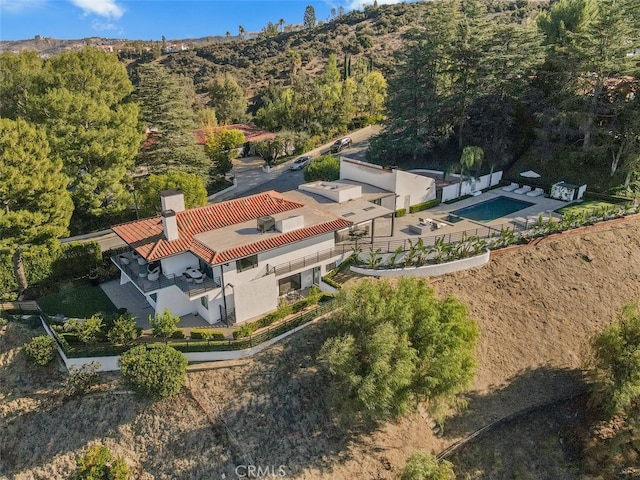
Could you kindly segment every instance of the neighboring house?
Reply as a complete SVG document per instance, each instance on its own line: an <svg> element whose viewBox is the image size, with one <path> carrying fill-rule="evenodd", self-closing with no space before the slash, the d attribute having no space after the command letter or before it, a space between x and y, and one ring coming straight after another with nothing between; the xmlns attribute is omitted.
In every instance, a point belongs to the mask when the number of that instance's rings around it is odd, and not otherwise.
<svg viewBox="0 0 640 480"><path fill-rule="evenodd" d="M404 208L408 211L410 206L436 199L436 179L414 173L402 171L395 168L390 168L352 159L341 157L340 162L340 181L354 181L373 186L383 190L395 193L395 205L391 204L389 199L381 205L387 208L398 209Z"/></svg>
<svg viewBox="0 0 640 480"><path fill-rule="evenodd" d="M323 287L321 278L342 256L342 250L335 249L337 232L345 232L358 223L320 207L322 203L301 192L291 192L296 198L273 191L187 210L181 191L164 191L162 195L162 215L114 226L113 231L131 247L133 251L111 258L121 271L121 284L132 282L157 312L169 309L178 315L198 314L211 324L221 321L239 324L277 309L279 298L294 290L302 290L315 284ZM360 199L350 204L354 207L360 202L360 207L372 206L379 216L388 215L391 211ZM334 207L339 204L325 199Z"/></svg>
<svg viewBox="0 0 640 480"><path fill-rule="evenodd" d="M223 128L231 130L238 130L242 132L245 138L245 144L243 145L242 152L249 154L253 154L252 143L264 140L271 140L275 138L277 134L263 130L253 124L247 123L242 123L240 124L233 124L216 127L213 127L213 130ZM199 129L194 131L196 139L196 143L202 145L206 144L207 130L205 129Z"/></svg>

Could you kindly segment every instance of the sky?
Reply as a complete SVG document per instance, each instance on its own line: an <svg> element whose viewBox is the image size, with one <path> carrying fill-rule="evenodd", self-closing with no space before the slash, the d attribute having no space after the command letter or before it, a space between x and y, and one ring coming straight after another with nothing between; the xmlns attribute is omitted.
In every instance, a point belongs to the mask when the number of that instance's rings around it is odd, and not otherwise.
<svg viewBox="0 0 640 480"><path fill-rule="evenodd" d="M122 38L133 40L160 40L163 35L169 40L173 39L196 38L212 35L238 34L238 28L241 24L247 32L259 31L270 21L277 24L280 19L285 19L285 24L301 24L306 6L313 5L318 20L326 20L330 18L332 8L338 9L341 5L346 11L362 8L364 4L372 4L372 0L171 0L0 0L0 40L15 40L30 39L37 35L62 39L80 39L89 37ZM378 4L399 3L399 0L378 0Z"/></svg>

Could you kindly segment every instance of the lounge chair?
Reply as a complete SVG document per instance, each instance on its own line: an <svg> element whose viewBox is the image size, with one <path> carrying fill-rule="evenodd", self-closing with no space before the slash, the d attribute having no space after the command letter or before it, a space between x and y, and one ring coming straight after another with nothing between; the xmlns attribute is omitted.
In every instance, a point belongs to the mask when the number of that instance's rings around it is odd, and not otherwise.
<svg viewBox="0 0 640 480"><path fill-rule="evenodd" d="M513 193L518 194L526 194L526 193L531 191L531 187L526 185L521 186L523 187L514 190Z"/></svg>
<svg viewBox="0 0 640 480"><path fill-rule="evenodd" d="M536 197L544 195L544 190L541 188L535 188L535 189L531 191L526 193L527 196L532 197Z"/></svg>
<svg viewBox="0 0 640 480"><path fill-rule="evenodd" d="M150 281L155 281L159 279L159 277L161 269L160 265L158 263L154 263L152 264L148 264L147 268L148 272L147 279Z"/></svg>
<svg viewBox="0 0 640 480"><path fill-rule="evenodd" d="M510 185L502 187L502 190L508 192L512 192L520 187L518 183L513 183L513 181Z"/></svg>

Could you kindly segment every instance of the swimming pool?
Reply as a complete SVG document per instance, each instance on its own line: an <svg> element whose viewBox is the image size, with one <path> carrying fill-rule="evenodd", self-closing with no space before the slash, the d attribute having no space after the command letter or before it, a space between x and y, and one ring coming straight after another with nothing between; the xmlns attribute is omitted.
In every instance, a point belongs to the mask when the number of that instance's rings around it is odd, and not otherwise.
<svg viewBox="0 0 640 480"><path fill-rule="evenodd" d="M488 222L536 204L534 203L503 196L498 197L467 207L451 212L452 214L472 220L483 222Z"/></svg>

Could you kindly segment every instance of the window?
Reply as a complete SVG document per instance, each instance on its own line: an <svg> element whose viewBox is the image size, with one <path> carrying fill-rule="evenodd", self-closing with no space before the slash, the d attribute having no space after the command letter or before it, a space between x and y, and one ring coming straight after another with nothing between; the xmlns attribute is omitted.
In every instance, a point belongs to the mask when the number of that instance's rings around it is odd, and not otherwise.
<svg viewBox="0 0 640 480"><path fill-rule="evenodd" d="M336 261L326 264L325 268L325 272L329 272L337 267L337 261Z"/></svg>
<svg viewBox="0 0 640 480"><path fill-rule="evenodd" d="M202 297L201 298L201 304L204 308L208 310L208 297L204 296Z"/></svg>
<svg viewBox="0 0 640 480"><path fill-rule="evenodd" d="M258 266L258 255L252 255L252 256L240 259L236 261L237 272L240 272L255 268Z"/></svg>

